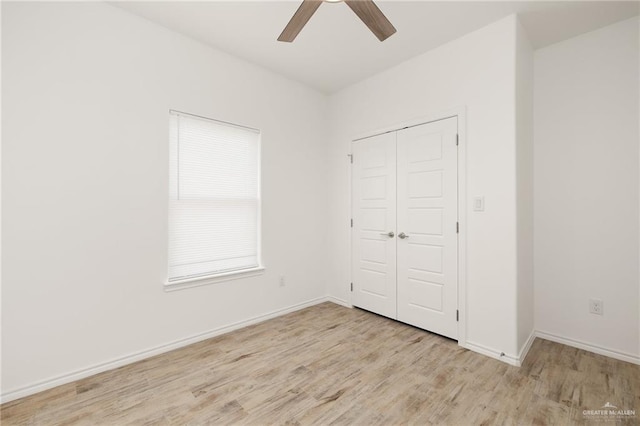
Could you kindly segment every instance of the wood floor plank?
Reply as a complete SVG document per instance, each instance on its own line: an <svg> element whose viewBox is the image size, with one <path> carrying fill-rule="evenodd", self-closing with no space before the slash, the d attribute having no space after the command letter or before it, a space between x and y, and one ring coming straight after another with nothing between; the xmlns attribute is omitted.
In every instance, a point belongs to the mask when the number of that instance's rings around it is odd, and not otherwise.
<svg viewBox="0 0 640 426"><path fill-rule="evenodd" d="M636 410L637 417L619 420L623 424L640 424L640 367L540 339L535 341L523 366L517 368L461 348L454 341L360 310L325 303L126 366L4 404L0 408L2 425L256 425L378 425L401 424L413 425L446 424L454 425L583 424L590 422L583 414L583 410L598 410L608 401L622 409Z"/></svg>

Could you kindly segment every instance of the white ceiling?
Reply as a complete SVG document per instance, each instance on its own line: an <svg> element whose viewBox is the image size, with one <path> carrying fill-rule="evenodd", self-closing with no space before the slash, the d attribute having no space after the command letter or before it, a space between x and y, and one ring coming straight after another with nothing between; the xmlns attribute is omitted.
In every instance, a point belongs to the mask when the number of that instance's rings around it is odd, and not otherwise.
<svg viewBox="0 0 640 426"><path fill-rule="evenodd" d="M463 2L455 1L418 1L378 0L377 4L397 29L397 33L381 44L345 3L323 3L293 43L283 43L275 40L302 1L196 1L125 1L112 4L219 49L274 71L327 93L334 92L513 13L518 13L535 48L543 47L638 14L640 1L560 1L556 2L528 1Z"/></svg>

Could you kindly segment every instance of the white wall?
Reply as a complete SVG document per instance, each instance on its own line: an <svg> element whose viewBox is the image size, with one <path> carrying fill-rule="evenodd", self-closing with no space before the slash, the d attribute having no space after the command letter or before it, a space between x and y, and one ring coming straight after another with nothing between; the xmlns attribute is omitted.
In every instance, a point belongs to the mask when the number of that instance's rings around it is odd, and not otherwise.
<svg viewBox="0 0 640 426"><path fill-rule="evenodd" d="M533 140L533 50L527 34L521 24L517 21L516 32L516 158L517 178L517 249L518 257L517 318L518 322L517 337L517 345L519 353L528 349L526 345L532 343L534 330L534 267L533 263L534 249L533 243L534 223L533 213L534 209Z"/></svg>
<svg viewBox="0 0 640 426"><path fill-rule="evenodd" d="M2 250L2 392L6 396L37 383L241 321L324 296L326 191L326 147L324 143L326 97L298 84L214 50L103 3L6 3L2 3L2 142L3 245ZM168 153L168 112L170 108L260 128L263 135L263 245L266 275L168 293L163 291L167 259ZM278 286L279 274L286 275L286 287Z"/></svg>
<svg viewBox="0 0 640 426"><path fill-rule="evenodd" d="M333 95L329 105L331 127L329 159L329 225L327 231L330 256L327 283L329 295L349 302L350 265L349 260L350 213L349 196L350 175L347 155L350 151L350 142L353 137L414 118L460 106L467 107L467 186L468 190L467 269L467 307L461 311L467 316L467 342L496 355L503 351L511 358L517 357L516 281L517 277L516 244L516 180L515 113L516 17L511 16L406 62ZM472 213L470 200L475 195L485 196L485 212Z"/></svg>
<svg viewBox="0 0 640 426"><path fill-rule="evenodd" d="M638 17L535 51L535 313L536 329L553 337L586 344L592 349L610 351L640 362L639 271L639 161L639 71ZM604 316L599 316L588 313L590 297L604 300Z"/></svg>

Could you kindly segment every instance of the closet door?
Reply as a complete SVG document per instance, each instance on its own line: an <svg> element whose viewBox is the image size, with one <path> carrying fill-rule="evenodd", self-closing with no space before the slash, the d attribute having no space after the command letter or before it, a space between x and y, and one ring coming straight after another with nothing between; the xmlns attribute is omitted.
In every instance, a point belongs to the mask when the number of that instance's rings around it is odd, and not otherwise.
<svg viewBox="0 0 640 426"><path fill-rule="evenodd" d="M353 142L352 147L353 160L352 171L352 276L353 284L352 305L396 319L396 238L395 234L396 214L396 134L393 132Z"/></svg>
<svg viewBox="0 0 640 426"><path fill-rule="evenodd" d="M457 339L457 150L456 142L457 118L451 118L397 131L397 320L452 338Z"/></svg>

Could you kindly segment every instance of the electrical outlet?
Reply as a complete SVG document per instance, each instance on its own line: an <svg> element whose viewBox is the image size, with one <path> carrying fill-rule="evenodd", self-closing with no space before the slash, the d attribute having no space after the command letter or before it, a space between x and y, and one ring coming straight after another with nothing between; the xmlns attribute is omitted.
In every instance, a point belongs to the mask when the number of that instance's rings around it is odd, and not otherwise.
<svg viewBox="0 0 640 426"><path fill-rule="evenodd" d="M279 281L279 283L280 287L284 287L285 285L285 276L283 275L281 275Z"/></svg>
<svg viewBox="0 0 640 426"><path fill-rule="evenodd" d="M589 312L593 314L602 315L603 315L603 301L600 299L589 299Z"/></svg>

